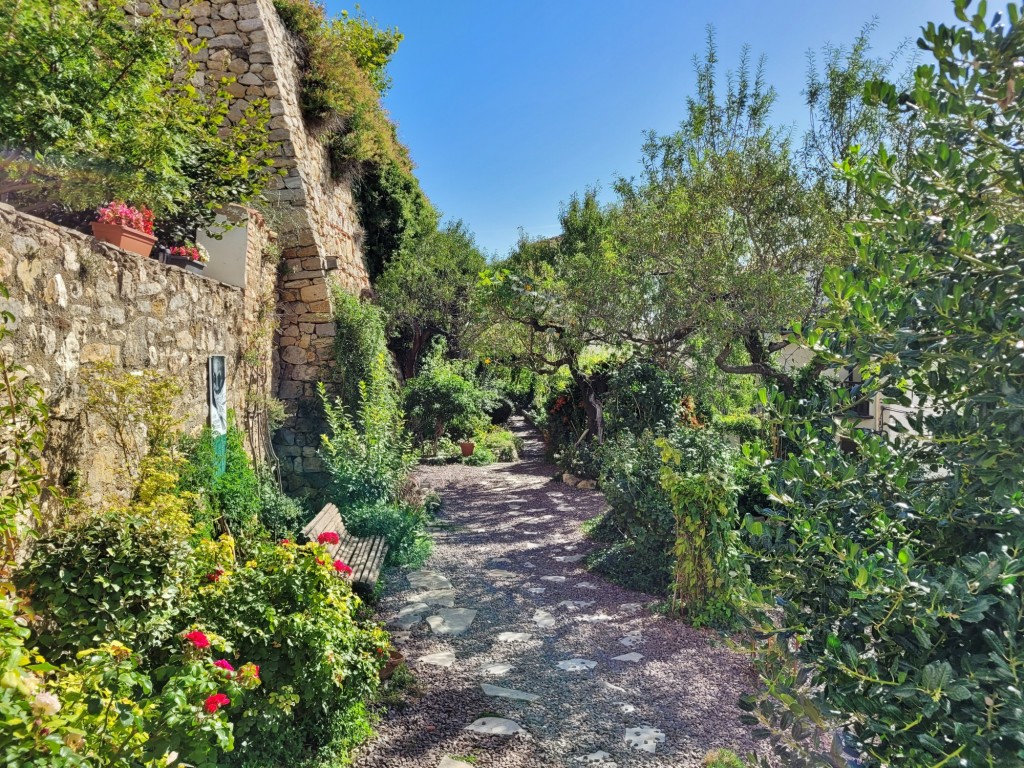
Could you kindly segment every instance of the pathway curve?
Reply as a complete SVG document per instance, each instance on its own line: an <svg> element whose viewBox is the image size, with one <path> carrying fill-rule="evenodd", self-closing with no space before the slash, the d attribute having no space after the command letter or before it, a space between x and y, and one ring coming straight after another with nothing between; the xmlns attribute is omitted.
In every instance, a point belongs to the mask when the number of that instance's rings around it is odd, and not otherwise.
<svg viewBox="0 0 1024 768"><path fill-rule="evenodd" d="M634 766L698 766L708 749L727 747L744 754L754 745L739 720L738 697L756 682L745 659L726 648L714 632L697 630L649 611L653 598L612 585L578 564L593 545L581 535L580 525L604 507L603 495L550 481L557 469L544 461L540 439L520 421L513 426L526 443L523 461L476 468L459 465L420 468L419 480L439 491L445 504L439 526L434 530L435 550L422 572L389 574L380 609L422 687L422 695L403 710L388 713L377 729L378 735L355 756L356 768L504 768L590 765L599 768Z"/></svg>

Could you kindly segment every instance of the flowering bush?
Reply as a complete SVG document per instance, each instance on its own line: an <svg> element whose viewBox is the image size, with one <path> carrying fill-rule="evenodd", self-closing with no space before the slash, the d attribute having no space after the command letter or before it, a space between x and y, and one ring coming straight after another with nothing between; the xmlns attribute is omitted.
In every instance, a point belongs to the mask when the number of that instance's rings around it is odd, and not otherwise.
<svg viewBox="0 0 1024 768"><path fill-rule="evenodd" d="M200 244L191 243L183 246L175 246L170 248L170 254L175 257L187 259L196 263L205 264L209 263L210 257L208 252L205 247Z"/></svg>
<svg viewBox="0 0 1024 768"><path fill-rule="evenodd" d="M97 209L99 223L113 224L137 230L149 235L153 235L154 217L153 212L144 206L139 208L127 204L122 201L116 200Z"/></svg>
<svg viewBox="0 0 1024 768"><path fill-rule="evenodd" d="M193 597L187 609L202 626L214 627L233 655L225 654L225 663L237 658L249 661L230 679L238 681L252 675L263 682L249 697L243 710L234 717L237 751L224 757L221 765L267 765L295 763L312 756L338 737L339 729L350 728L348 711L359 708L378 685L378 672L387 657L388 639L382 628L360 626L354 617L361 602L347 579L337 577L349 567L328 557L323 545L313 542L304 545L261 543L254 547L249 561L228 567L227 577L214 583L195 575ZM223 663L214 662L217 674L230 675ZM296 744L308 752L297 755Z"/></svg>

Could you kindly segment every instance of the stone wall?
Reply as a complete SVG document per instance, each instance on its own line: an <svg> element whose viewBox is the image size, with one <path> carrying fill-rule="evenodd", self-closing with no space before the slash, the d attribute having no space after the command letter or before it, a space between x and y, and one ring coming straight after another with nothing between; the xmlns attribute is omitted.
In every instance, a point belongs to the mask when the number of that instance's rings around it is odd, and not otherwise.
<svg viewBox="0 0 1024 768"><path fill-rule="evenodd" d="M73 472L81 478L86 500L94 503L127 490L120 472L123 460L111 441L108 426L83 408L90 363L109 361L124 372L153 369L173 374L185 387L180 409L186 431L198 430L207 422L207 360L210 355L226 355L228 370L228 403L243 422L270 393L271 335L276 265L264 259L273 236L257 213L238 208L232 216L248 215L246 287L237 289L152 259L143 258L0 204L0 280L10 290L10 299L0 304L16 316L16 332L3 342L1 352L24 367L43 388L52 411L45 454L49 481L66 482Z"/></svg>
<svg viewBox="0 0 1024 768"><path fill-rule="evenodd" d="M271 114L271 140L281 143L274 159L285 175L275 178L267 195L284 262L279 288L279 355L276 360L276 395L284 403L290 418L278 432L275 441L287 490L298 491L320 488L327 481L316 453L324 426L315 390L317 380L330 384L334 330L331 307L332 284L357 295L370 284L360 248L361 232L350 182L332 180L329 155L321 139L306 127L300 108L301 52L275 10L271 0L203 0L192 7L188 22L194 31L193 43L206 42L194 58L198 68L192 82L198 87L212 89L225 78L235 78L226 88L236 97L228 118L238 122L251 101L267 98ZM180 0L161 0L168 9L177 9Z"/></svg>

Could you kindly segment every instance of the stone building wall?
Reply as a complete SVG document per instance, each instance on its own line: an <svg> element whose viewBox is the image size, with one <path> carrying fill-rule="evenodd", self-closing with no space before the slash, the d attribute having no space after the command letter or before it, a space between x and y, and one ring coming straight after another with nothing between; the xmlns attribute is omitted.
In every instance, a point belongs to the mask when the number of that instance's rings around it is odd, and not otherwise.
<svg viewBox="0 0 1024 768"><path fill-rule="evenodd" d="M332 284L357 295L370 284L360 248L361 231L350 182L332 180L328 152L320 138L307 128L300 109L301 53L269 0L204 0L192 7L187 23L193 28L193 44L205 40L205 46L194 57L198 69L192 81L197 87L212 89L224 78L235 78L226 88L237 97L228 118L238 122L251 101L264 98L270 103L270 140L281 143L274 159L284 175L273 180L267 195L273 227L278 233L284 263L279 284L279 353L275 363L276 396L284 402L289 418L274 438L287 490L296 492L322 487L327 480L316 454L324 424L316 393L317 381L330 383L334 332L331 301ZM179 0L161 0L168 9L178 9Z"/></svg>
<svg viewBox="0 0 1024 768"><path fill-rule="evenodd" d="M171 374L185 386L179 406L185 431L197 431L207 423L207 362L210 355L226 355L228 372L228 404L243 421L255 402L270 396L270 377L262 373L271 365L272 339L266 331L272 321L276 265L264 258L273 235L256 212L248 212L246 287L237 289L149 258L143 258L0 204L0 281L9 289L10 299L0 303L16 317L16 331L2 342L1 352L20 365L44 388L51 411L45 455L49 480L63 484L74 472L81 480L86 501L95 503L127 490L121 472L123 460L111 440L107 425L83 409L90 362L111 361L117 369L132 372L150 368Z"/></svg>

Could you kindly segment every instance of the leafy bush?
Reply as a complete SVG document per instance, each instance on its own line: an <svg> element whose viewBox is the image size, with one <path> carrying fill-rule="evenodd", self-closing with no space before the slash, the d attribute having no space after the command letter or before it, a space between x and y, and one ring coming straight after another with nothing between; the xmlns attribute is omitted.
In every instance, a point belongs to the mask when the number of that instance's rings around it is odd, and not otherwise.
<svg viewBox="0 0 1024 768"><path fill-rule="evenodd" d="M407 382L404 391L404 405L410 431L419 444L430 442L435 446L443 435L455 440L466 439L484 430L488 420L484 410L494 401L493 393L481 388L470 369L472 362L446 359L447 343L440 337L425 358L419 375Z"/></svg>
<svg viewBox="0 0 1024 768"><path fill-rule="evenodd" d="M308 520L309 514L300 503L288 496L282 491L274 474L267 468L261 468L257 473L259 483L258 490L260 505L259 517L260 521L272 540L295 537Z"/></svg>
<svg viewBox="0 0 1024 768"><path fill-rule="evenodd" d="M52 660L68 660L85 644L124 642L144 654L167 643L178 625L180 604L190 572L190 529L187 499L175 494L176 475L155 468L163 459L152 457L144 461L144 473L137 500L130 507L88 517L39 540L25 566L16 574L16 584L29 594L43 618L39 626L39 640Z"/></svg>
<svg viewBox="0 0 1024 768"><path fill-rule="evenodd" d="M516 461L522 448L522 441L508 430L495 427L488 430L478 437L477 446L475 452L484 449L493 454L495 461L506 462Z"/></svg>
<svg viewBox="0 0 1024 768"><path fill-rule="evenodd" d="M230 548L221 550L217 580L197 579L187 608L197 627L214 629L232 649L232 657L258 664L264 685L251 696L244 711L234 718L236 751L224 757L223 765L242 766L301 764L314 759L319 751L347 738L346 734L353 724L344 722L377 688L377 674L388 653L387 634L378 628L361 626L355 619L360 600L352 592L350 583L336 572L326 550L316 542L304 545L259 543L246 563L234 563Z"/></svg>
<svg viewBox="0 0 1024 768"><path fill-rule="evenodd" d="M675 429L679 421L679 412L683 391L681 384L669 373L652 362L634 357L615 369L609 379L609 390L606 397L606 427L609 435L624 430L638 436L647 430L657 435L664 435Z"/></svg>
<svg viewBox="0 0 1024 768"><path fill-rule="evenodd" d="M333 291L333 307L335 326L333 386L332 390L347 411L354 414L358 424L364 397L360 387L366 388L365 398L377 409L394 409L393 418L399 422L397 385L394 373L387 363L389 355L386 340L384 315L379 308L339 288Z"/></svg>
<svg viewBox="0 0 1024 768"><path fill-rule="evenodd" d="M702 768L745 768L745 763L736 753L731 750L725 749L716 749L707 753L701 762Z"/></svg>
<svg viewBox="0 0 1024 768"><path fill-rule="evenodd" d="M850 409L850 395L836 391L819 398L766 397L796 449L776 461L769 486L774 504L748 526L775 544L759 554L770 558L772 588L757 596L765 603L764 632L792 632L799 644L776 643L761 655L766 697L748 699L749 721L771 729L783 763L796 766L843 760L838 737L829 754L817 755L824 733L843 731L865 767L1012 766L1024 764L1024 691L1019 685L1024 633L1024 536L1020 458L1024 453L1021 399L1024 271L1019 143L1024 139L1021 90L1013 74L1024 51L1019 3L990 24L982 2L969 12L965 0L953 4L962 25L927 25L918 44L935 58L918 68L906 92L887 82L873 84L868 94L889 109L906 111L919 137L899 159L887 153L845 160L845 173L870 208L852 230L856 269L829 274L824 290L834 311L814 329L801 329L823 365L850 366L863 374L862 396L877 392L908 415L881 434L865 434L834 415ZM785 614L772 622L776 594ZM838 439L848 439L851 452L840 451Z"/></svg>
<svg viewBox="0 0 1024 768"><path fill-rule="evenodd" d="M327 419L329 434L323 436L321 455L331 476L329 491L340 507L361 507L396 501L401 487L414 462L409 441L403 430L399 412L391 410L388 404L373 403L369 399L367 387L360 381L361 406L358 412L359 424L340 402L330 403L321 383L320 392Z"/></svg>
<svg viewBox="0 0 1024 768"><path fill-rule="evenodd" d="M381 536L386 538L389 546L385 565L415 567L421 565L429 555L432 547L431 538L423 532L427 518L423 507L401 502L380 502L376 504L347 506L342 514L346 529L358 537Z"/></svg>

